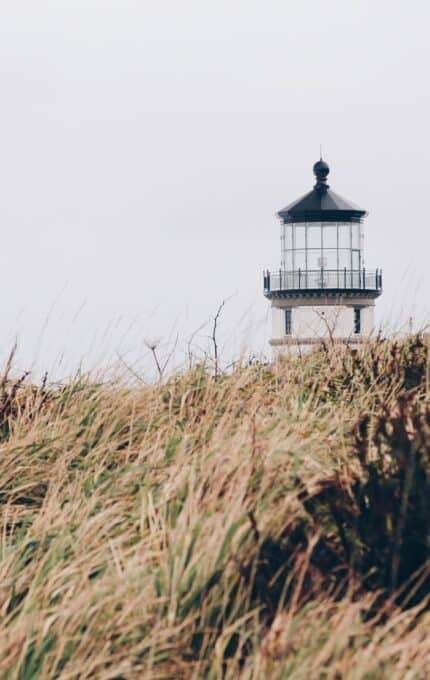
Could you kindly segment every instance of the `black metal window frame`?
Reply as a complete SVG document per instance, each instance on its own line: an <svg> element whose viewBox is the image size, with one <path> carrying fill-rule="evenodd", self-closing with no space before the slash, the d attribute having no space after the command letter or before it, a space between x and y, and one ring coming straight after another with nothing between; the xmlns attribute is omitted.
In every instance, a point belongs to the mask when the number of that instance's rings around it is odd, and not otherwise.
<svg viewBox="0 0 430 680"><path fill-rule="evenodd" d="M354 307L354 334L356 335L361 335L362 317L361 319L362 308L360 307Z"/></svg>
<svg viewBox="0 0 430 680"><path fill-rule="evenodd" d="M289 335L288 336L292 335L292 308L289 307L284 309L284 325L285 335Z"/></svg>

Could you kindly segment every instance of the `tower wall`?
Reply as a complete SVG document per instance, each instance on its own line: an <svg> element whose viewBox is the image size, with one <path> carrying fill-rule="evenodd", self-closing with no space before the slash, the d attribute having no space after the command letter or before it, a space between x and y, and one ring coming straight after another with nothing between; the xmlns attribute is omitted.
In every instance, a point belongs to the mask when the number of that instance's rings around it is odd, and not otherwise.
<svg viewBox="0 0 430 680"><path fill-rule="evenodd" d="M272 337L270 343L273 348L274 354L291 350L311 348L325 341L333 341L347 343L352 346L357 346L365 341L374 331L374 300L344 297L335 302L331 299L292 299L272 301ZM286 334L285 310L291 310L291 334ZM360 309L360 333L355 332L355 309Z"/></svg>

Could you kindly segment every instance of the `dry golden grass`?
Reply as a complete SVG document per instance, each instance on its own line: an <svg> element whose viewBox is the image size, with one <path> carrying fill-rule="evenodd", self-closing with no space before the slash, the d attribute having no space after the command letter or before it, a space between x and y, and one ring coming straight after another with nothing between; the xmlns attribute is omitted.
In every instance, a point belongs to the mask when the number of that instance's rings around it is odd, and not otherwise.
<svg viewBox="0 0 430 680"><path fill-rule="evenodd" d="M409 580L405 532L412 536L415 509L422 515L428 489L428 352L425 340L413 337L401 343L374 341L361 355L332 349L266 366L255 366L213 379L201 365L158 385L133 388L81 380L58 389L5 382L1 386L0 501L1 523L0 586L0 677L9 679L238 678L264 680L268 678L386 679L429 678L430 650L426 550L419 560L420 582ZM359 485L372 477L372 460L379 455L380 491L394 494L402 511L372 512L372 487ZM364 497L369 524L369 546L363 537L361 524L350 526ZM385 574L374 549L380 539L382 553L400 565ZM405 446L421 476L408 476L402 456ZM427 523L417 529L427 546L430 509ZM359 545L351 556L351 541Z"/></svg>

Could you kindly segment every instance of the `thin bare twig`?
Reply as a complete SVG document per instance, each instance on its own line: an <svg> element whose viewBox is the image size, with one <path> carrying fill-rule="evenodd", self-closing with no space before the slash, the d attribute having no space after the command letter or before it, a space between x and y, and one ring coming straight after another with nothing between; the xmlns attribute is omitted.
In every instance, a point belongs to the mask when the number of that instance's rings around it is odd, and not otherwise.
<svg viewBox="0 0 430 680"><path fill-rule="evenodd" d="M162 369L160 365L158 357L156 351L156 346L151 346L150 349L152 353L154 360L159 376L160 379L162 379L163 375Z"/></svg>
<svg viewBox="0 0 430 680"><path fill-rule="evenodd" d="M325 312L321 312L315 309L317 315L323 322L326 328L329 338L331 346L335 346L335 330L339 319L340 309L337 309L336 311L334 320L330 323L326 317Z"/></svg>
<svg viewBox="0 0 430 680"><path fill-rule="evenodd" d="M163 376L163 372L158 358L156 350L160 342L160 338L153 339L145 339L144 342L148 349L151 351L154 361L160 380L161 380Z"/></svg>
<svg viewBox="0 0 430 680"><path fill-rule="evenodd" d="M213 345L214 357L214 377L217 378L219 374L219 355L217 337L217 331L218 323L222 310L226 303L226 300L224 299L219 306L216 314L213 321L212 337L211 335Z"/></svg>
<svg viewBox="0 0 430 680"><path fill-rule="evenodd" d="M140 382L144 384L146 384L145 380L136 372L132 366L127 363L122 355L118 352L117 353L118 358L121 362L130 373Z"/></svg>
<svg viewBox="0 0 430 680"><path fill-rule="evenodd" d="M192 333L187 343L187 347L188 363L189 369L191 370L193 366L193 361L194 357L192 351L192 344L195 337L206 325L208 321L206 321Z"/></svg>
<svg viewBox="0 0 430 680"><path fill-rule="evenodd" d="M177 347L178 342L179 338L179 333L177 333L173 346L171 350L168 354L166 359L161 369L161 371L162 375L163 375Z"/></svg>

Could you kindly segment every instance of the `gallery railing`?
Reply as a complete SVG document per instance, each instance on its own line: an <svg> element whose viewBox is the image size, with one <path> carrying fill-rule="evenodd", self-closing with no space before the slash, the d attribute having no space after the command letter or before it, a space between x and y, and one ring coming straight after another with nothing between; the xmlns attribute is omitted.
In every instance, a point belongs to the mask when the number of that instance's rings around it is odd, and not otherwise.
<svg viewBox="0 0 430 680"><path fill-rule="evenodd" d="M345 269L336 270L327 269L286 271L282 270L264 272L264 293L301 290L352 290L373 291L378 292L382 291L382 270L368 270L364 268L360 270Z"/></svg>

